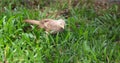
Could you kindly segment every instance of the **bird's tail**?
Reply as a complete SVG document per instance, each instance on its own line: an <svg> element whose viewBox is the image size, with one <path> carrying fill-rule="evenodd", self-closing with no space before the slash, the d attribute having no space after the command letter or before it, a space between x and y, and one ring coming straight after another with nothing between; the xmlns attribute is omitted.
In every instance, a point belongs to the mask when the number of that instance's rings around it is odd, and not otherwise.
<svg viewBox="0 0 120 63"><path fill-rule="evenodd" d="M25 20L23 21L31 24L40 25L40 21L36 20Z"/></svg>

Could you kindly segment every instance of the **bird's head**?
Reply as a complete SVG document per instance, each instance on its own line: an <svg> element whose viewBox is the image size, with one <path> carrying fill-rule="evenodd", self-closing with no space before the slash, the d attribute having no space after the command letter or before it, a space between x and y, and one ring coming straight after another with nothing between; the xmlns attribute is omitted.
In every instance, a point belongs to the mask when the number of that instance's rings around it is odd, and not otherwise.
<svg viewBox="0 0 120 63"><path fill-rule="evenodd" d="M60 27L64 29L65 25L65 21L62 19L60 19L57 21Z"/></svg>

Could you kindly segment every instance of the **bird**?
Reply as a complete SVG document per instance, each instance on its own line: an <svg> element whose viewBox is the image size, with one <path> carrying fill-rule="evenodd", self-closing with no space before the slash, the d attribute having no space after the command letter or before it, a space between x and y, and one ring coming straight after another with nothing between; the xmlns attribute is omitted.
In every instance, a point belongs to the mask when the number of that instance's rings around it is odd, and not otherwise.
<svg viewBox="0 0 120 63"><path fill-rule="evenodd" d="M55 34L61 32L65 29L65 24L66 26L65 20L61 19L56 20L52 19L47 19L39 20L35 20L25 19L27 20L23 20L26 22L32 24L38 25L38 28L44 29L47 34L50 33L51 34Z"/></svg>

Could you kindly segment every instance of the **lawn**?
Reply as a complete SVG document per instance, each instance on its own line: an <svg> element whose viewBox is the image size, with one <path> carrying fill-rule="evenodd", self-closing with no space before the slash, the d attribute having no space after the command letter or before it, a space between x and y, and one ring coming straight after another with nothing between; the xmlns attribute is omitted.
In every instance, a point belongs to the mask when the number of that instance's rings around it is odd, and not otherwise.
<svg viewBox="0 0 120 63"><path fill-rule="evenodd" d="M74 2L75 3L68 2L72 0L67 1L61 0L62 1L56 0L58 1L52 0L45 1L43 0L34 0L36 1L23 0L19 1L15 0L3 0L5 1L0 1L0 63L120 63L120 15L119 8L116 4L112 6L108 9L103 10L102 8L100 9L95 10L94 4L90 4L93 2L85 2L82 0L76 3ZM49 34L48 36L42 29L38 29L36 25L31 25L27 23L24 22L25 19L34 19L38 20L47 19L45 18L58 19L63 18L66 22L66 26L64 31L55 35ZM72 5L73 3L78 4L76 5ZM37 1L38 3L35 2Z"/></svg>

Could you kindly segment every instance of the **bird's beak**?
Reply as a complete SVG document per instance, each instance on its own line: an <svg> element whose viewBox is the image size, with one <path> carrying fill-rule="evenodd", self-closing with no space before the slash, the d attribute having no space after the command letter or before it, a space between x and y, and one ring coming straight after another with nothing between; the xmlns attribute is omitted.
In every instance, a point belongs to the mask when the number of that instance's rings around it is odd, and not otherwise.
<svg viewBox="0 0 120 63"><path fill-rule="evenodd" d="M64 26L60 25L60 27L64 29Z"/></svg>

